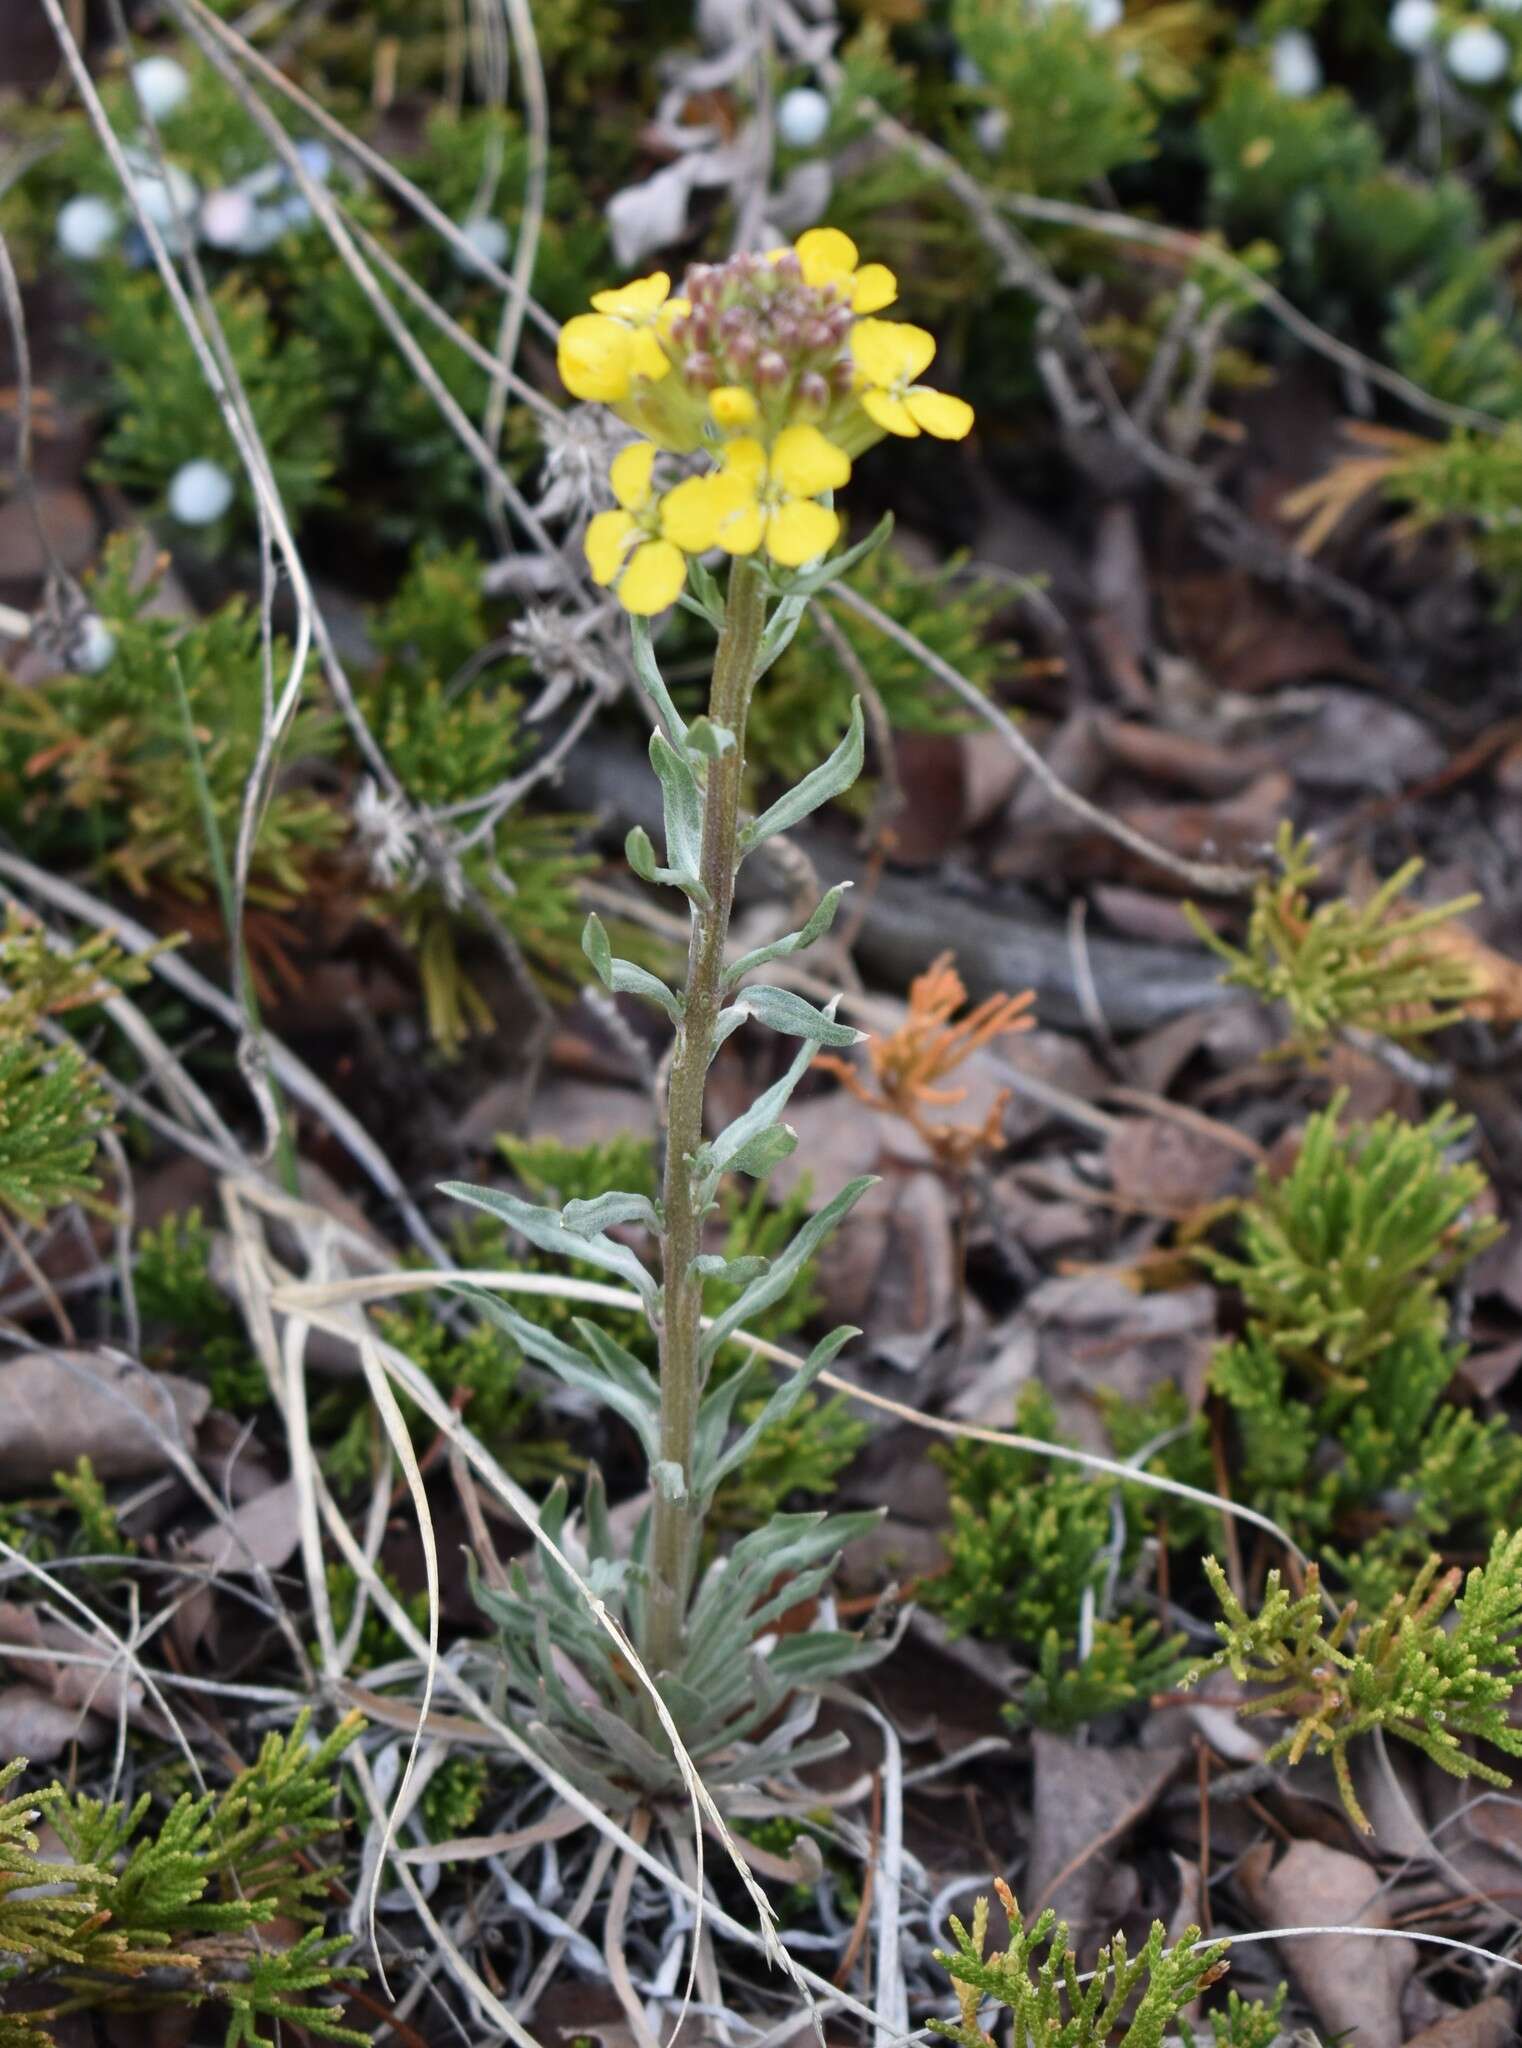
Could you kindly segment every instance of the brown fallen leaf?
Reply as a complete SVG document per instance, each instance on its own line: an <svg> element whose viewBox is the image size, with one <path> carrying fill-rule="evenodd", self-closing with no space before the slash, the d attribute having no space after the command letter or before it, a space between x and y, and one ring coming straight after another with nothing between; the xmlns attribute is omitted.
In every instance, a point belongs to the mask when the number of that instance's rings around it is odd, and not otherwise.
<svg viewBox="0 0 1522 2048"><path fill-rule="evenodd" d="M25 1757L34 1766L51 1764L76 1743L86 1748L97 1746L110 1733L110 1723L76 1707L62 1703L40 1688L27 1682L0 1687L0 1757Z"/></svg>
<svg viewBox="0 0 1522 2048"><path fill-rule="evenodd" d="M1517 2038L1515 2021L1509 2000L1492 1996L1467 2010L1449 2014L1408 2038L1404 2048L1503 2048Z"/></svg>
<svg viewBox="0 0 1522 2048"><path fill-rule="evenodd" d="M1146 1816L1183 1764L1188 1752L1183 1749L1086 1748L1039 1730L1032 1737L1035 1781L1032 1846L1022 1905L1031 1920L1049 1904L1069 1924L1073 1946L1083 1955L1112 1934L1126 1902L1111 1894L1110 1881L1125 1864L1114 1853L1121 1840Z"/></svg>
<svg viewBox="0 0 1522 2048"><path fill-rule="evenodd" d="M1297 1984L1328 2034L1352 2034L1362 2048L1403 2048L1404 2030L1401 2015L1402 1992L1418 1961L1417 1945L1405 1939L1371 1939L1335 1933L1284 1940L1278 1945ZM1275 1866L1270 1845L1262 1845L1241 1861L1238 1872L1263 1927L1390 1927L1390 1907L1373 1869L1362 1859L1312 1840L1297 1841Z"/></svg>
<svg viewBox="0 0 1522 2048"><path fill-rule="evenodd" d="M1474 983L1473 993L1463 1000L1461 1007L1472 1017L1499 1027L1522 1021L1522 965L1491 947L1460 923L1450 922L1425 931L1415 943L1417 950L1433 958L1468 969Z"/></svg>
<svg viewBox="0 0 1522 2048"><path fill-rule="evenodd" d="M142 1477L171 1467L175 1445L193 1454L195 1431L211 1405L207 1389L173 1374L157 1374L118 1354L59 1350L26 1354L0 1366L0 1473L8 1489L47 1484L55 1471L74 1468L80 1457L88 1457L101 1480Z"/></svg>

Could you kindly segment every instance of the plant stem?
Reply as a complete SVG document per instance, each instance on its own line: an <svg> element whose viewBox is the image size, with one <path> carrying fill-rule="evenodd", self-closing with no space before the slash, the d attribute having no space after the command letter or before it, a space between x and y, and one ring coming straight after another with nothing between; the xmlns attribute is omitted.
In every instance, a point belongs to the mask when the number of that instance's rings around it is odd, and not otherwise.
<svg viewBox="0 0 1522 2048"><path fill-rule="evenodd" d="M732 564L724 624L716 651L709 706L710 719L733 734L735 744L707 765L700 876L710 900L694 912L682 1019L673 1056L668 1091L662 1258L664 1303L660 1341L660 1453L662 1464L682 1474L679 1499L657 1486L653 1509L643 1655L652 1674L673 1669L680 1655L689 1576L700 1522L691 1495L693 1443L703 1379L700 1352L703 1287L693 1263L702 1250L702 1222L692 1164L704 1135L704 1096L721 999L721 984L734 890L745 728L766 609L759 568L743 556Z"/></svg>

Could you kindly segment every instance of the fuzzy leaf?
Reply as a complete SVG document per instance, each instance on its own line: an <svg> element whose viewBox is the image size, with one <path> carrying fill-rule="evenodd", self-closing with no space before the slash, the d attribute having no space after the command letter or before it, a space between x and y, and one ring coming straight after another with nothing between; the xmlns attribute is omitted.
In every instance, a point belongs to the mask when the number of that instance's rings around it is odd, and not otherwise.
<svg viewBox="0 0 1522 2048"><path fill-rule="evenodd" d="M471 1300L481 1313L512 1337L524 1354L550 1369L563 1384L588 1394L621 1416L635 1430L647 1457L652 1460L659 1456L659 1395L655 1383L646 1373L644 1384L622 1369L615 1373L525 1317L494 1293L463 1281L451 1282L451 1291ZM551 1526L548 1531L553 1539L559 1531Z"/></svg>
<svg viewBox="0 0 1522 2048"><path fill-rule="evenodd" d="M814 1058L812 1043L805 1040L786 1072L725 1128L709 1147L705 1164L712 1179L732 1165L749 1172L755 1171L749 1166L740 1167L741 1154L755 1141L771 1130L781 1128L778 1121L793 1092ZM825 1009L824 1015L832 1021L837 999L832 999ZM792 1144L770 1160L774 1166L794 1148Z"/></svg>
<svg viewBox="0 0 1522 2048"><path fill-rule="evenodd" d="M668 864L680 873L697 878L701 862L704 807L703 796L685 751L673 747L658 731L651 736L648 755L662 787Z"/></svg>
<svg viewBox="0 0 1522 2048"><path fill-rule="evenodd" d="M519 1232L539 1249L600 1266L634 1287L651 1307L657 1291L655 1281L631 1249L601 1236L585 1236L565 1227L557 1210L526 1202L506 1191L463 1183L449 1182L440 1184L440 1191L489 1213Z"/></svg>
<svg viewBox="0 0 1522 2048"><path fill-rule="evenodd" d="M854 699L848 732L829 757L741 832L742 857L770 838L793 828L824 804L851 787L860 773L864 757L864 716L860 698Z"/></svg>
<svg viewBox="0 0 1522 2048"><path fill-rule="evenodd" d="M686 743L689 750L708 760L718 760L736 745L734 733L727 727L717 724L705 714L693 721L688 730Z"/></svg>
<svg viewBox="0 0 1522 2048"><path fill-rule="evenodd" d="M649 619L636 615L630 615L632 652L637 680L656 710L667 738L674 744L679 746L685 742L687 728L670 695L659 669L653 647Z"/></svg>
<svg viewBox="0 0 1522 2048"><path fill-rule="evenodd" d="M854 1046L868 1035L853 1028L835 1023L832 1017L792 991L769 985L760 985L745 990L721 1016L720 1029L730 1017L734 1020L724 1032L725 1037L748 1016L782 1034L801 1038L813 1044L834 1047Z"/></svg>
<svg viewBox="0 0 1522 2048"><path fill-rule="evenodd" d="M750 1284L731 1306L717 1317L701 1341L701 1357L709 1362L726 1339L746 1321L784 1296L817 1248L869 1188L876 1184L876 1176L861 1176L848 1183L824 1208L806 1222L783 1252L774 1259L768 1272Z"/></svg>
<svg viewBox="0 0 1522 2048"><path fill-rule="evenodd" d="M763 1180L784 1160L792 1155L798 1144L797 1134L790 1125L776 1124L758 1133L739 1149L730 1162L732 1168L756 1180Z"/></svg>
<svg viewBox="0 0 1522 2048"><path fill-rule="evenodd" d="M831 927L844 894L853 885L848 881L833 886L821 900L803 927L780 939L752 950L724 971L723 986L726 990L735 986L750 972L776 959L789 956L806 949Z"/></svg>
<svg viewBox="0 0 1522 2048"><path fill-rule="evenodd" d="M638 1223L654 1232L660 1230L660 1219L655 1207L648 1197L633 1192L611 1191L598 1197L567 1202L559 1214L566 1229L578 1236L593 1236L621 1224Z"/></svg>
<svg viewBox="0 0 1522 2048"><path fill-rule="evenodd" d="M704 1489L711 1492L728 1474L744 1462L763 1433L787 1419L807 1393L815 1380L831 1363L845 1344L861 1332L855 1326L841 1325L816 1345L806 1361L777 1387L759 1413L730 1447L719 1456L704 1477Z"/></svg>
<svg viewBox="0 0 1522 2048"><path fill-rule="evenodd" d="M650 884L674 887L686 895L691 902L701 908L708 908L710 901L709 892L696 875L675 868L658 866L652 841L643 827L637 825L629 829L625 843L625 853L630 867L637 876Z"/></svg>

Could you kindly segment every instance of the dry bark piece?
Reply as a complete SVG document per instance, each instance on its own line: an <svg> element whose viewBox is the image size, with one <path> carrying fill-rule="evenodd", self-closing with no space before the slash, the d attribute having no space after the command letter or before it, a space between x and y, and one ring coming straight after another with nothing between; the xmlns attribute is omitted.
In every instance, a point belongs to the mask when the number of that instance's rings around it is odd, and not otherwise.
<svg viewBox="0 0 1522 2048"><path fill-rule="evenodd" d="M1405 2032L1401 2016L1402 1993L1418 1962L1417 1945L1407 1940L1328 1934L1285 1940L1278 1945L1298 1987L1328 2034L1353 2034L1363 2048L1402 2048ZM1390 1927L1389 1897L1379 1895L1379 1880L1366 1861L1318 1842L1297 1841L1277 1864L1271 1867L1272 1849L1266 1844L1243 1860L1239 1873L1263 1927L1367 1926L1381 1929Z"/></svg>
<svg viewBox="0 0 1522 2048"><path fill-rule="evenodd" d="M207 1389L175 1374L156 1374L122 1355L62 1349L23 1355L0 1366L0 1472L11 1490L50 1482L53 1472L72 1469L82 1455L88 1458L102 1480L143 1477L172 1467L175 1444L193 1455L195 1432L211 1404Z"/></svg>

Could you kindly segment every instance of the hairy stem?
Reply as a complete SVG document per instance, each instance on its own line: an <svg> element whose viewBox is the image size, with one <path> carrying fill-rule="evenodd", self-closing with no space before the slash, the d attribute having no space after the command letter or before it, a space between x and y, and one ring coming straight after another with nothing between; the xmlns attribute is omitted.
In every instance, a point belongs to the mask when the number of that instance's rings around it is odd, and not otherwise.
<svg viewBox="0 0 1522 2048"><path fill-rule="evenodd" d="M672 1669L680 1654L688 1581L698 1533L698 1518L691 1496L692 1452L703 1377L700 1355L702 1280L693 1268L701 1246L703 1217L698 1207L692 1164L704 1134L704 1096L721 999L721 981L733 899L745 727L766 607L759 569L751 560L737 557L731 569L725 619L715 657L709 709L711 720L734 735L734 745L708 764L700 870L709 905L694 912L682 1020L671 1066L668 1096L662 1256L664 1303L660 1343L660 1454L668 1484L655 1488L643 1657L653 1673Z"/></svg>

